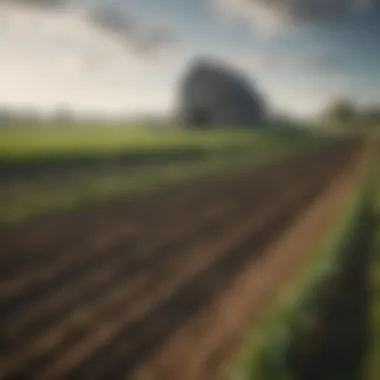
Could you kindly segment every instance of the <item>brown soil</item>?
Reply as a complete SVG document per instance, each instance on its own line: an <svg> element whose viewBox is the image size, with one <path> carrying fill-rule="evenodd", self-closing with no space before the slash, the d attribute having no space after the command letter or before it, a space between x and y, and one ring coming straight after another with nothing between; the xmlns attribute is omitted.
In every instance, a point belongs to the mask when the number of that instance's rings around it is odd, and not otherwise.
<svg viewBox="0 0 380 380"><path fill-rule="evenodd" d="M300 157L293 157L273 165L183 190L132 204L119 205L49 217L22 225L4 227L0 232L1 243L0 300L1 319L0 352L0 378L29 379L118 379L125 378L152 379L212 379L240 339L253 313L257 315L265 300L289 279L301 264L306 250L334 211L332 199L339 204L348 182L356 179L363 161L362 142L356 141L343 141L335 146ZM321 198L308 223L301 223L302 236L292 230L284 236L291 223L297 222L308 206L334 182L338 189Z"/></svg>

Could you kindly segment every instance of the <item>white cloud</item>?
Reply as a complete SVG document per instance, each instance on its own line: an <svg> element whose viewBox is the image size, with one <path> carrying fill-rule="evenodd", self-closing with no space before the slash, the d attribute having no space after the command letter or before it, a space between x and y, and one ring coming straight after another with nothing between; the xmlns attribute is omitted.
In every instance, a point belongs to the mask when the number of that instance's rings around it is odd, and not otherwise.
<svg viewBox="0 0 380 380"><path fill-rule="evenodd" d="M192 46L193 53L171 48L171 44L160 44L160 49L149 49L142 55L137 54L136 45L130 44L111 29L115 26L111 21L111 28L102 27L88 17L88 3L95 4L93 0L82 0L82 5L75 10L69 7L56 10L43 7L29 7L7 3L0 4L0 103L13 106L28 105L49 110L61 105L68 105L75 109L85 111L103 111L119 113L169 109L174 104L175 90L188 58L196 52L196 46ZM329 58L323 47L289 52L273 50L266 46L265 39L261 39L256 46L250 47L245 51L231 53L231 46L226 46L223 58L237 68L248 74L279 108L305 113L320 107L326 97L346 92L344 79L325 75L323 80L317 73L311 73ZM287 26L291 15L277 6L270 8L264 5L264 0L254 0L250 3L246 0L210 0L218 3L218 7L236 7L235 11L252 23L273 32ZM127 22L122 21L122 32L129 35ZM145 34L156 29L142 27Z"/></svg>
<svg viewBox="0 0 380 380"><path fill-rule="evenodd" d="M160 53L169 49L173 50L179 46L173 33L166 26L141 23L133 18L129 12L127 0L18 0L0 0L0 5L4 5L10 8L16 9L21 13L37 10L46 14L63 13L65 12L82 19L100 29L110 38L129 49L134 49L136 53L143 55L151 55L155 53Z"/></svg>
<svg viewBox="0 0 380 380"><path fill-rule="evenodd" d="M228 18L238 18L247 22L259 30L263 31L267 34L275 34L284 28L290 25L287 18L279 10L268 7L258 1L236 0L211 0L216 10L220 12L221 15Z"/></svg>
<svg viewBox="0 0 380 380"><path fill-rule="evenodd" d="M5 4L0 4L0 32L0 103L12 106L33 106L48 110L64 104L83 111L98 110L113 112L139 112L146 109L161 110L168 108L171 102L171 87L176 76L179 57L165 54L158 60L150 62L136 55L134 51L123 46L74 12L55 12L47 14L48 10L11 7Z"/></svg>

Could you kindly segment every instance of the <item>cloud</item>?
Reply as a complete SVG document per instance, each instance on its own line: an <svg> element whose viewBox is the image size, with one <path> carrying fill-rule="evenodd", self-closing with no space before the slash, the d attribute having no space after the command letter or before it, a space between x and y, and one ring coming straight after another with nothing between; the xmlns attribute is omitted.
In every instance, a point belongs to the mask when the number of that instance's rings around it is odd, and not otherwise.
<svg viewBox="0 0 380 380"><path fill-rule="evenodd" d="M252 22L255 26L263 28L269 31L273 31L292 26L297 26L305 24L313 24L322 25L327 23L343 21L367 14L379 9L380 0L211 0L218 9L229 12L234 15Z"/></svg>
<svg viewBox="0 0 380 380"><path fill-rule="evenodd" d="M90 24L101 30L107 35L125 47L132 50L137 54L142 55L148 55L165 53L169 52L172 53L178 46L173 33L165 27L161 25L144 24L132 17L128 10L128 0L25 0L0 0L0 2L12 7L29 7L39 9L43 11L70 12L85 19Z"/></svg>
<svg viewBox="0 0 380 380"><path fill-rule="evenodd" d="M177 74L174 62L162 60L144 60L132 53L129 49L125 49L113 39L109 39L102 31L80 17L76 18L65 12L54 12L48 17L38 10L7 8L0 9L0 25L2 29L0 35L0 83L0 104L12 107L33 107L49 112L62 103L80 112L100 111L114 113L137 113L145 110L166 110L171 104L171 82Z"/></svg>
<svg viewBox="0 0 380 380"><path fill-rule="evenodd" d="M292 77L296 76L301 72L312 76L317 75L325 70L329 71L335 62L332 49L322 44L313 44L288 47L282 47L277 44L273 45L267 44L265 40L263 43L257 43L253 49L244 49L236 51L232 54L225 53L221 53L217 56L224 61L228 62L238 69L253 74L251 75L259 78L269 72L271 77Z"/></svg>
<svg viewBox="0 0 380 380"><path fill-rule="evenodd" d="M95 7L88 12L88 17L91 22L116 38L120 43L125 44L138 53L142 54L159 53L164 50L172 50L176 47L177 42L172 33L167 29L159 25L151 25L144 24L132 18L125 7L125 2L114 3L113 5L105 2L103 6Z"/></svg>
<svg viewBox="0 0 380 380"><path fill-rule="evenodd" d="M17 6L27 6L37 8L51 9L55 9L65 7L67 3L63 0L1 0L0 3Z"/></svg>

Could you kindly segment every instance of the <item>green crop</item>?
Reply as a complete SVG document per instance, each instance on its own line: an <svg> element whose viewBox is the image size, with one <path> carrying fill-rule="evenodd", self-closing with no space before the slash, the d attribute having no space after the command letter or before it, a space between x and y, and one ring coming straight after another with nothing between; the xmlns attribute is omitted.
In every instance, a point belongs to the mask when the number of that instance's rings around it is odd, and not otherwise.
<svg viewBox="0 0 380 380"><path fill-rule="evenodd" d="M366 181L353 190L350 201L334 223L334 225L317 247L309 263L294 283L278 296L264 316L261 325L255 327L227 377L228 380L287 380L291 379L289 372L289 360L305 327L312 318L320 304L319 293L320 285L335 275L339 269L339 258L349 238L360 227L362 211L368 206L369 194L369 183Z"/></svg>

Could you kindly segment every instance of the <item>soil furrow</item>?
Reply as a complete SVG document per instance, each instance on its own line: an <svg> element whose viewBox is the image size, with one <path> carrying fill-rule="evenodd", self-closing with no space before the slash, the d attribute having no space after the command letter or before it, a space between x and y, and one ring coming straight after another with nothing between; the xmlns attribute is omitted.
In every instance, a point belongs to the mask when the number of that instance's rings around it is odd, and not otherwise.
<svg viewBox="0 0 380 380"><path fill-rule="evenodd" d="M8 271L0 285L0 308L4 330L0 337L0 379L4 376L45 379L71 378L86 379L118 379L134 373L148 360L178 331L203 312L232 285L246 266L252 265L269 243L276 239L291 221L344 171L360 150L361 142L354 140L338 142L335 146L298 157L292 157L280 163L268 165L264 168L248 171L180 192L172 198L165 196L155 199L118 210L113 206L97 215L105 215L105 221L81 223L97 213L93 209L70 225L70 217L59 215L50 226L48 217L44 222L53 234L44 242L43 221L37 221L33 235L33 223L29 222L23 227L6 228L12 237L5 242L1 259ZM63 231L53 230L58 226L68 228ZM63 245L64 237L73 237ZM31 259L23 260L29 254ZM215 355L215 362L221 354Z"/></svg>

